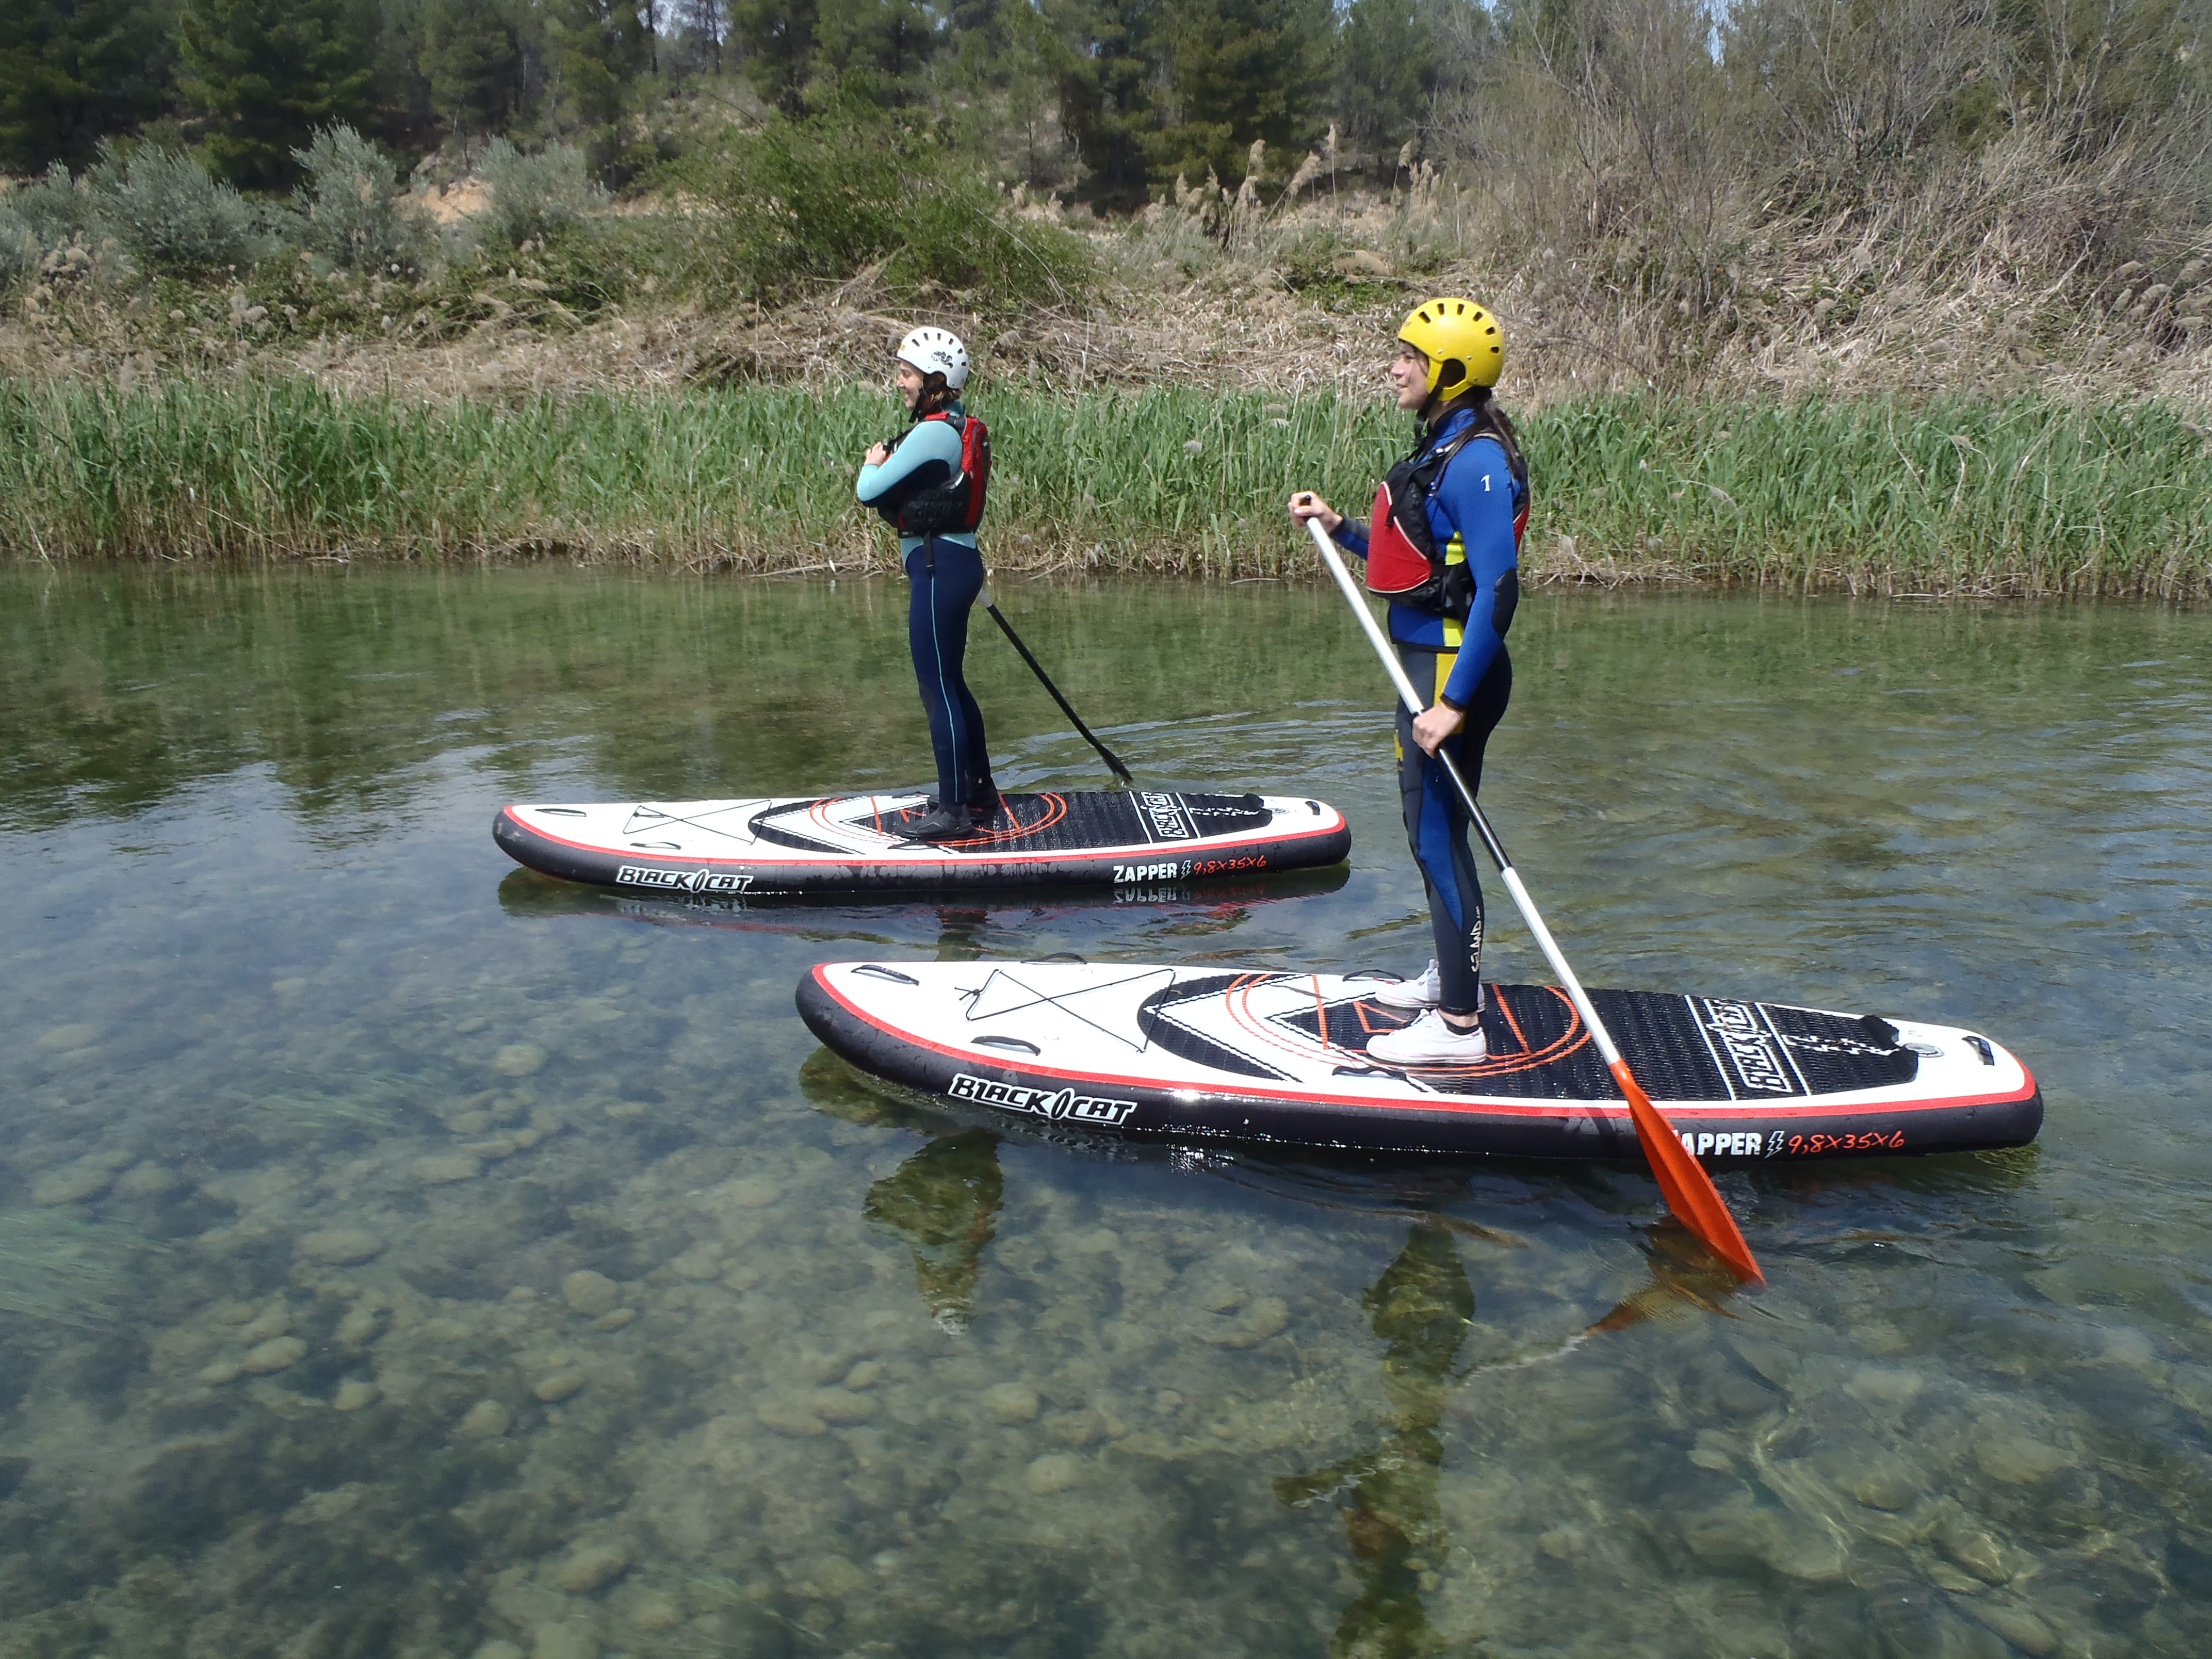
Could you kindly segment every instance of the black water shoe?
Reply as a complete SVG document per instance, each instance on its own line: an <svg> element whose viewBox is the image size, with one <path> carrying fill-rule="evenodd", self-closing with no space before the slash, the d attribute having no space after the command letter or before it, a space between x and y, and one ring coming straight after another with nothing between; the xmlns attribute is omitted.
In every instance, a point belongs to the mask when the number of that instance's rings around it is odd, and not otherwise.
<svg viewBox="0 0 2212 1659"><path fill-rule="evenodd" d="M936 841L947 839L965 834L975 827L975 815L967 806L932 800L927 811L920 817L904 827L900 832L903 839L910 841Z"/></svg>

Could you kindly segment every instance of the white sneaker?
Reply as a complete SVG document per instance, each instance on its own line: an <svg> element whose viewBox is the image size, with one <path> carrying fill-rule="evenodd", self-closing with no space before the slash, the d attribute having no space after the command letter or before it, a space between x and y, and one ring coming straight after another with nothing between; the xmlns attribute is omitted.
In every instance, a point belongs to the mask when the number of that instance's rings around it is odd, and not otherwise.
<svg viewBox="0 0 2212 1659"><path fill-rule="evenodd" d="M1431 1009L1407 1028L1377 1036L1370 1041L1365 1052L1370 1058L1396 1066L1467 1065L1481 1062L1487 1058L1486 1041L1480 1027L1463 1031L1448 1024L1439 1010Z"/></svg>
<svg viewBox="0 0 2212 1659"><path fill-rule="evenodd" d="M1371 1000L1386 1006L1404 1010L1421 1010L1436 1007L1441 1000L1440 976L1437 962L1432 958L1422 975L1414 979L1391 982L1371 994Z"/></svg>

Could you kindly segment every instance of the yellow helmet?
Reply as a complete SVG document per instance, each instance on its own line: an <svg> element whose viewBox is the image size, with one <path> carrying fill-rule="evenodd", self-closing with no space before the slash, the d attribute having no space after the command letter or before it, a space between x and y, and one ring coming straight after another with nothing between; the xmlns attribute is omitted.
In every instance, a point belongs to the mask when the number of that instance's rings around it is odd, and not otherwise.
<svg viewBox="0 0 2212 1659"><path fill-rule="evenodd" d="M1396 337L1424 354L1429 360L1428 389L1432 395L1447 401L1474 387L1495 386L1503 366L1503 333L1495 318L1477 302L1465 298L1442 296L1425 301L1407 317ZM1457 367L1459 376L1447 385L1442 381L1447 368Z"/></svg>

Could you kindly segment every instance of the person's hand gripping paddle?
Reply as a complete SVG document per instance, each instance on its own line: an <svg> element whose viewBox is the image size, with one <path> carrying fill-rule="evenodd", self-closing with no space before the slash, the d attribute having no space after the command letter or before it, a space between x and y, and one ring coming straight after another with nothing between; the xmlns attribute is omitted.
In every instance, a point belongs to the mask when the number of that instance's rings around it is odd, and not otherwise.
<svg viewBox="0 0 2212 1659"><path fill-rule="evenodd" d="M1522 918L1587 1029L1628 1105L1641 1146L1671 1210L1741 1280L1754 1285L1765 1282L1762 1273L1709 1174L1687 1149L1643 1090L1543 921L1498 837L1449 755L1440 746L1434 757L1442 763ZM1316 545L1411 713L1418 717L1425 708L1328 535L1316 519L1304 521Z"/></svg>

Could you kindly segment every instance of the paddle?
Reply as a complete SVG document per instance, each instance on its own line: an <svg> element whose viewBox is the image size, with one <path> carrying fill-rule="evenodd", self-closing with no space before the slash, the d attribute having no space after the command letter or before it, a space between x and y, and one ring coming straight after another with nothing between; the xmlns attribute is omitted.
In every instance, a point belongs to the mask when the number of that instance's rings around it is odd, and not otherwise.
<svg viewBox="0 0 2212 1659"><path fill-rule="evenodd" d="M1744 1283L1762 1284L1764 1277L1711 1178L1655 1107L1634 1076L1535 907L1501 843L1449 755L1439 747L1435 757L1442 763L1522 918L1585 1025L1627 1103L1644 1153L1669 1207L1690 1230ZM1328 535L1314 519L1305 522L1320 553L1382 662L1407 709L1417 716L1425 708Z"/></svg>
<svg viewBox="0 0 2212 1659"><path fill-rule="evenodd" d="M1087 726L1001 613L986 586L980 596L983 607L1077 730L1099 754L1119 781L1124 786L1133 787L1133 780L1127 768Z"/></svg>

